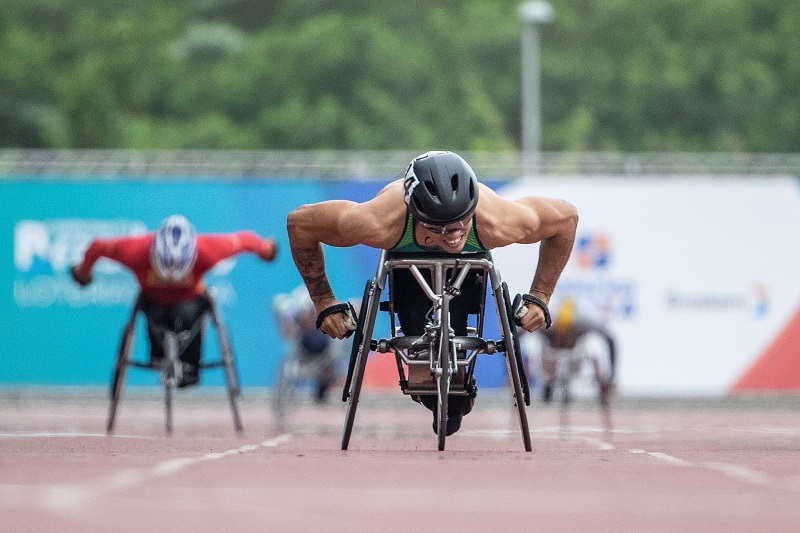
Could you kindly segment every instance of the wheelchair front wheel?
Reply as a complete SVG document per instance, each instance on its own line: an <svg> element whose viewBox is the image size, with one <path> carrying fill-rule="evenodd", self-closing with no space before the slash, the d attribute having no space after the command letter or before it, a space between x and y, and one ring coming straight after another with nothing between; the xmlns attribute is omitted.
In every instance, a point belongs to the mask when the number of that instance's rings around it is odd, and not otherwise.
<svg viewBox="0 0 800 533"><path fill-rule="evenodd" d="M449 343L444 339L440 339L439 364L437 380L438 398L438 418L437 422L438 448L442 452L445 448L445 442L447 433L448 419L448 402L450 386L451 372L450 374Z"/></svg>

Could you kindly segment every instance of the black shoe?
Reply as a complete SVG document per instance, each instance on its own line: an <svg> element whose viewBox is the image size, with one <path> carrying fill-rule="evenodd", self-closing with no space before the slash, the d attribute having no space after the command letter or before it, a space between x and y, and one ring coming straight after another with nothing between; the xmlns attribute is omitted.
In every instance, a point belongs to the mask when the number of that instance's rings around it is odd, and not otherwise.
<svg viewBox="0 0 800 533"><path fill-rule="evenodd" d="M198 366L187 363L183 363L181 379L178 382L176 387L180 389L193 386L199 384L199 371Z"/></svg>
<svg viewBox="0 0 800 533"><path fill-rule="evenodd" d="M446 436L450 436L459 430L461 426L463 416L471 410L474 398L459 396L450 396L448 399L448 414L446 428ZM434 433L438 434L438 409L432 409L433 413L433 429Z"/></svg>
<svg viewBox="0 0 800 533"><path fill-rule="evenodd" d="M449 412L448 415L446 432L446 436L450 436L456 432L460 429L463 416L463 414L459 412L456 412L451 414ZM433 423L432 425L434 433L438 435L438 418L437 413L438 412L434 411L433 416Z"/></svg>
<svg viewBox="0 0 800 533"><path fill-rule="evenodd" d="M453 412L448 412L448 418L446 426L446 436L450 436L456 432L460 429L463 416L463 412L459 411Z"/></svg>

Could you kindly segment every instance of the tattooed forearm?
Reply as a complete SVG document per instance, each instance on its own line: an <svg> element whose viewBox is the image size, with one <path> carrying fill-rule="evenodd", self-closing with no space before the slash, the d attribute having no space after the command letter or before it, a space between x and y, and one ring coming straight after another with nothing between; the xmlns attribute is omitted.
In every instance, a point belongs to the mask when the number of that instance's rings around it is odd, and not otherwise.
<svg viewBox="0 0 800 533"><path fill-rule="evenodd" d="M321 298L333 296L333 292L326 274L325 269L324 257L322 246L318 245L317 247L309 248L292 248L292 254L296 265L308 289L310 296L315 300Z"/></svg>
<svg viewBox="0 0 800 533"><path fill-rule="evenodd" d="M326 275L324 273L320 276L316 277L311 277L303 276L304 281L309 291L309 294L313 300L326 297L332 297L333 293Z"/></svg>

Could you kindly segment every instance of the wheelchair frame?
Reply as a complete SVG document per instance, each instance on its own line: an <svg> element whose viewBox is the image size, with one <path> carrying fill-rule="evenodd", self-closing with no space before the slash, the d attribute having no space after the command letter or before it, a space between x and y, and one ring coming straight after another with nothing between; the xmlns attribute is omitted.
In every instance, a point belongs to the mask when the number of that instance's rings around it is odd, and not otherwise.
<svg viewBox="0 0 800 533"><path fill-rule="evenodd" d="M329 371L331 379L335 379L336 369L339 362L339 350L335 343L344 342L336 340L329 339L329 343L324 352L316 356L304 354L301 348L295 345L289 348L287 352L283 354L278 365L278 377L272 402L273 410L281 427L285 424L291 406L295 403L298 386L305 381L313 382L315 387L322 373Z"/></svg>
<svg viewBox="0 0 800 533"><path fill-rule="evenodd" d="M128 367L133 367L158 371L164 392L166 432L171 435L173 428L173 394L182 373L182 365L180 358L182 351L181 344L185 346L198 334L207 317L214 327L220 350L220 357L219 361L201 362L198 371L211 368L222 367L225 372L227 394L232 412L234 428L240 434L243 430L237 399L242 395L229 333L213 297L208 293L209 306L192 328L179 332L159 327L163 334L164 359L160 367L155 367L149 362L136 361L132 359L137 317L140 312L149 320L143 309L143 296L138 294L128 320L124 327L114 369L110 391L110 403L106 429L108 433L113 433L118 408L123 392L125 379ZM181 334L186 338L182 343Z"/></svg>
<svg viewBox="0 0 800 533"><path fill-rule="evenodd" d="M551 382L551 394L559 393L560 399L560 420L561 428L566 430L570 425L569 409L573 399L571 386L574 378L578 377L583 367L589 360L581 353L576 353L574 348L563 349L543 347L541 358L541 366L544 367L546 361L553 362L555 367ZM597 387L598 403L600 408L604 431L609 435L613 430L610 401L610 382L602 382L599 378L597 368L593 368L595 381ZM598 364L591 360L593 365Z"/></svg>
<svg viewBox="0 0 800 533"><path fill-rule="evenodd" d="M532 448L525 406L530 404L530 393L521 355L507 284L502 281L491 252L467 253L454 255L442 254L397 253L381 250L375 277L366 284L357 323L342 400L349 403L342 439L342 450L348 449L369 351L394 352L396 358L401 388L406 395L436 393L438 449L445 450L448 395L453 394L466 395L478 353L504 353L512 391L512 399L517 408L525 450L530 452ZM460 288L470 270L481 271L489 276L502 335L499 341L481 339L484 320L486 288L486 276L483 277L481 302L476 327L468 327L467 336L456 336L451 332L449 309L451 300L460 296ZM403 337L395 319L394 300L391 293L388 301L379 301L387 280L393 269L408 269L432 303L432 314L424 335ZM403 366L428 365L436 389L415 389L405 378ZM372 338L375 322L379 309L390 313L391 321L391 338L377 340ZM463 388L451 388L453 377L458 376L462 369L464 377ZM423 276L420 269L428 269L432 275L430 285Z"/></svg>

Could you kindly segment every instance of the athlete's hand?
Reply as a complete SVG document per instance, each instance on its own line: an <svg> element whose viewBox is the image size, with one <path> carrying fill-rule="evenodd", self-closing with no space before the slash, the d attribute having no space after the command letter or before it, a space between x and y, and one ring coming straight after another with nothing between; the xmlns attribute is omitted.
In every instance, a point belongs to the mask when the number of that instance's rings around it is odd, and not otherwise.
<svg viewBox="0 0 800 533"><path fill-rule="evenodd" d="M535 331L545 325L545 317L543 311L537 307L532 305L530 306L522 306L515 315L518 325L529 332Z"/></svg>
<svg viewBox="0 0 800 533"><path fill-rule="evenodd" d="M265 261L270 262L274 261L277 255L278 247L277 241L268 238L262 240L262 248L258 255L261 260Z"/></svg>
<svg viewBox="0 0 800 533"><path fill-rule="evenodd" d="M535 298L540 303L536 304L525 301L522 295L517 295L514 300L512 307L513 314L516 324L529 332L535 331L543 326L549 327L549 312L544 312L548 302L539 298ZM530 295L525 295L525 297L530 297Z"/></svg>
<svg viewBox="0 0 800 533"><path fill-rule="evenodd" d="M343 339L349 336L356 328L356 316L351 304L347 308L340 311L331 313L326 316L320 321L318 320L318 328L332 338L339 339ZM326 306L319 315L320 316L328 309L335 306L348 305L336 300Z"/></svg>
<svg viewBox="0 0 800 533"><path fill-rule="evenodd" d="M91 271L85 273L81 270L80 265L73 265L70 270L72 278L75 282L83 287L87 286L92 282L93 278Z"/></svg>

